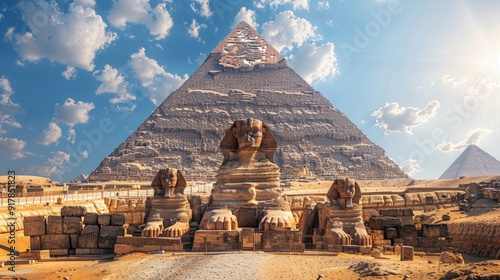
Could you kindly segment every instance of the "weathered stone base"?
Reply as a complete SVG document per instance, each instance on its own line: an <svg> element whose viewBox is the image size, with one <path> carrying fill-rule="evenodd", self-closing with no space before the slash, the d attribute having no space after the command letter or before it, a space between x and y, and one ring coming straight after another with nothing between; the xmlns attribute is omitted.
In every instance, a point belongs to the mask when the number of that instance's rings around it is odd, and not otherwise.
<svg viewBox="0 0 500 280"><path fill-rule="evenodd" d="M118 237L115 245L114 246L114 253L120 255L126 254L134 252L150 252L162 250L170 252L176 252L183 251L183 246L180 238L174 237L158 237L154 238L146 237Z"/></svg>
<svg viewBox="0 0 500 280"><path fill-rule="evenodd" d="M235 230L230 231L226 230L198 230L195 234L192 251L223 251L240 250L239 231Z"/></svg>
<svg viewBox="0 0 500 280"><path fill-rule="evenodd" d="M264 252L304 252L305 247L301 241L301 232L299 231L285 230L287 231L266 231L262 232L262 245Z"/></svg>

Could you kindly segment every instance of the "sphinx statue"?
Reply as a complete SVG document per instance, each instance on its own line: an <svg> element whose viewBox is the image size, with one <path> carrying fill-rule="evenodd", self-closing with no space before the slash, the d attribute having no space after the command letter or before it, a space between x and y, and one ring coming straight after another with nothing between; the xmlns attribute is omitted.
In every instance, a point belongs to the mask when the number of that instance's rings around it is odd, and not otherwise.
<svg viewBox="0 0 500 280"><path fill-rule="evenodd" d="M144 237L156 237L160 236L171 237L180 237L189 230L189 222L192 216L192 211L188 202L184 194L184 190L186 186L186 182L181 172L174 168L160 169L151 184L154 190L154 195L147 200L148 215L146 224L141 234Z"/></svg>
<svg viewBox="0 0 500 280"><path fill-rule="evenodd" d="M296 224L288 204L282 197L282 190L280 186L280 175L279 168L274 161L274 154L277 148L277 143L269 127L260 120L248 119L235 121L227 131L220 145L224 158L222 164L217 173L216 180L211 195L211 203L200 224L200 229L211 229L234 230L239 227L255 227L260 217L259 229L264 230L277 230L289 228L295 228Z"/></svg>
<svg viewBox="0 0 500 280"><path fill-rule="evenodd" d="M337 245L349 245L352 243L356 245L372 245L371 237L367 233L366 229L363 223L363 214L361 206L361 191L357 181L347 178L345 179L336 179L332 184L327 194L330 204L328 208L322 208L325 226L325 236L332 238Z"/></svg>

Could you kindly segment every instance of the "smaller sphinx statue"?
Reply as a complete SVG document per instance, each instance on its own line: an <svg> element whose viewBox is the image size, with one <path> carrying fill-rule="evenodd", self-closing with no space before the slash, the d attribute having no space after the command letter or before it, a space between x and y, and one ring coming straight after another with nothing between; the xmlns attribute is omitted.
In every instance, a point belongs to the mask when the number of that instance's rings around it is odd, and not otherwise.
<svg viewBox="0 0 500 280"><path fill-rule="evenodd" d="M147 205L149 213L146 224L141 234L144 237L156 237L160 236L173 237L180 237L189 230L189 222L192 216L192 212L189 203L184 195L184 190L186 186L186 182L181 172L174 168L160 169L151 184L154 190L154 196L147 199Z"/></svg>
<svg viewBox="0 0 500 280"><path fill-rule="evenodd" d="M367 233L366 229L363 223L363 214L360 202L361 198L361 191L359 186L355 180L347 178L345 179L336 179L333 183L327 194L331 206L322 210L328 212L323 215L326 217L325 235L332 237L338 245L350 245L351 242L357 245L372 245L371 237Z"/></svg>

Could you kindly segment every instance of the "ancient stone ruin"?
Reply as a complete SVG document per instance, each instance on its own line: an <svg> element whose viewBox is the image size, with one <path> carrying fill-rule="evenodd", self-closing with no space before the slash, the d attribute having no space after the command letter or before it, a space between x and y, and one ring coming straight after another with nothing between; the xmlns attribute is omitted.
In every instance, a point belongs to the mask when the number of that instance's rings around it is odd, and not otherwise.
<svg viewBox="0 0 500 280"><path fill-rule="evenodd" d="M78 256L89 255L113 254L117 236L125 236L125 218L123 214L107 214L87 213L87 209L82 206L64 206L61 210L61 215L51 215L46 218L43 216L33 216L24 218L24 235L30 237L30 251L41 251L48 250L51 257L56 257L76 255Z"/></svg>

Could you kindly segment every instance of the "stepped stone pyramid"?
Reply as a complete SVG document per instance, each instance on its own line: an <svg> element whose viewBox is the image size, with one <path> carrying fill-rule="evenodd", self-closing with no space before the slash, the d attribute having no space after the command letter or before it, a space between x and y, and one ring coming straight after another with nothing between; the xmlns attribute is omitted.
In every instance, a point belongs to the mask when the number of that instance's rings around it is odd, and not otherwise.
<svg viewBox="0 0 500 280"><path fill-rule="evenodd" d="M347 176L360 179L407 178L406 174L384 154L384 150L374 144L341 112L288 66L284 58L247 23L241 21L213 51L195 73L178 89L171 94L139 127L130 137L101 162L88 178L92 181L119 180L151 180L159 168L172 167L182 170L188 180L213 178L223 159L219 144L227 128L236 120L251 118L259 119L269 125L278 143L275 161L282 169L282 178L306 174L325 179Z"/></svg>
<svg viewBox="0 0 500 280"><path fill-rule="evenodd" d="M439 178L440 179L451 179L458 178L462 176L466 176L470 177L474 176L491 175L500 175L500 161L499 161L489 154L475 145L469 145L463 152Z"/></svg>

